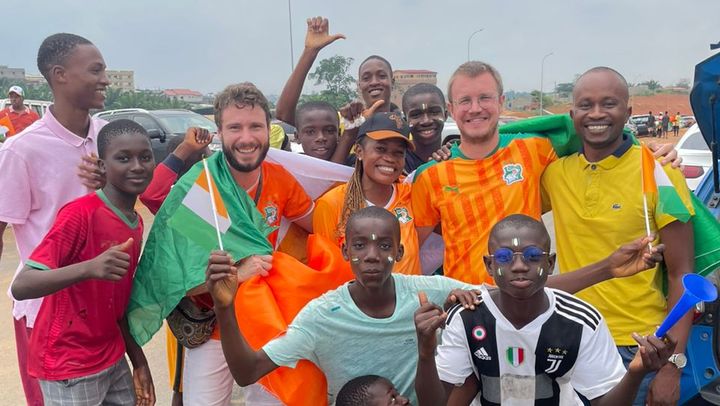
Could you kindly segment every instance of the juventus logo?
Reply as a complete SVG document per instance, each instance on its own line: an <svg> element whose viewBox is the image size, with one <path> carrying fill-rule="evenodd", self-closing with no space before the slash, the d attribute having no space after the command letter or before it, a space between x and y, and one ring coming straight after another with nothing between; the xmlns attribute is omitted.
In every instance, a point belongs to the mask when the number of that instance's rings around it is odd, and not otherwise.
<svg viewBox="0 0 720 406"><path fill-rule="evenodd" d="M562 359L548 359L549 363L550 361L550 366L544 371L548 374L550 374L556 372L559 368L562 361Z"/></svg>
<svg viewBox="0 0 720 406"><path fill-rule="evenodd" d="M568 351L560 348L551 348L546 348L547 357L545 361L549 363L549 367L545 369L545 373L551 374L559 370L561 363L564 358L564 356L568 354Z"/></svg>

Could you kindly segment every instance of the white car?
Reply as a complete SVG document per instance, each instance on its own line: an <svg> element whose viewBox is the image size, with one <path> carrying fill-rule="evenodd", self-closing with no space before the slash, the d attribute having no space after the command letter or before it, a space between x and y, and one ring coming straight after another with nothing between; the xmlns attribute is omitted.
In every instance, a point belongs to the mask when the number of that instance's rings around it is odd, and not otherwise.
<svg viewBox="0 0 720 406"><path fill-rule="evenodd" d="M450 117L448 117L444 124L441 137L443 146L447 141L454 139L459 139L460 133L459 129L456 122Z"/></svg>
<svg viewBox="0 0 720 406"><path fill-rule="evenodd" d="M705 174L712 166L712 154L701 133L697 124L693 124L687 131L676 145L675 148L678 152L679 157L683 158L683 173L685 176L688 187L692 192L696 189Z"/></svg>

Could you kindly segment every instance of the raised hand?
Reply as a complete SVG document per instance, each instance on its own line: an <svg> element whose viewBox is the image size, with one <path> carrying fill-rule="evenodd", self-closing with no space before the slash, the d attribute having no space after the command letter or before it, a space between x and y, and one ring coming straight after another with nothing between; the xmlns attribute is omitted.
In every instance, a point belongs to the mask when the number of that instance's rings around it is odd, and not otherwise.
<svg viewBox="0 0 720 406"><path fill-rule="evenodd" d="M88 263L88 277L91 279L102 279L114 281L118 281L122 279L128 271L131 258L127 251L133 244L133 238L129 238L128 240L121 244L111 247Z"/></svg>
<svg viewBox="0 0 720 406"><path fill-rule="evenodd" d="M658 370L667 364L669 358L674 352L677 341L668 334L661 339L651 335L643 337L633 332L632 338L638 343L639 347L635 356L627 368L634 372L650 372Z"/></svg>
<svg viewBox="0 0 720 406"><path fill-rule="evenodd" d="M198 127L190 127L186 132L183 142L194 151L198 151L202 150L206 147L212 142L213 136L207 129Z"/></svg>
<svg viewBox="0 0 720 406"><path fill-rule="evenodd" d="M428 301L427 296L424 292L419 292L418 295L420 306L414 315L414 319L418 341L418 348L420 356L433 356L437 345L437 337L436 332L438 328L442 327L445 322L447 315L440 307Z"/></svg>
<svg viewBox="0 0 720 406"><path fill-rule="evenodd" d="M335 41L339 39L345 39L346 37L342 34L329 35L329 22L327 18L320 17L307 18L307 32L305 42L305 48L318 51Z"/></svg>
<svg viewBox="0 0 720 406"><path fill-rule="evenodd" d="M95 190L102 188L105 184L106 180L105 177L105 173L98 164L98 156L93 152L91 155L83 156L81 161L78 165L78 170L77 174L80 178L82 184L90 189Z"/></svg>
<svg viewBox="0 0 720 406"><path fill-rule="evenodd" d="M243 259L237 264L238 268L237 274L239 283L241 283L256 275L267 276L269 271L272 267L272 255L253 255Z"/></svg>
<svg viewBox="0 0 720 406"><path fill-rule="evenodd" d="M643 237L622 246L612 253L609 258L611 275L616 278L627 277L632 276L642 271L654 268L657 264L663 260L664 244L659 244L649 249L648 246L654 239L654 235Z"/></svg>
<svg viewBox="0 0 720 406"><path fill-rule="evenodd" d="M237 269L231 256L225 251L216 250L211 253L206 271L206 281L208 290L212 297L215 307L231 307L233 303L238 287L238 274Z"/></svg>
<svg viewBox="0 0 720 406"><path fill-rule="evenodd" d="M385 102L384 100L378 100L373 103L373 105L362 111L362 116L367 119L375 113L377 109L381 107Z"/></svg>

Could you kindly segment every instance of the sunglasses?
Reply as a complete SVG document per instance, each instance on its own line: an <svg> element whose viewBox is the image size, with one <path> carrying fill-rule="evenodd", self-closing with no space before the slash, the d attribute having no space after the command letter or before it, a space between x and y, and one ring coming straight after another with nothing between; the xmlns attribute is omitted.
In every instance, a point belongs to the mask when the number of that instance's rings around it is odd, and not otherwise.
<svg viewBox="0 0 720 406"><path fill-rule="evenodd" d="M495 262L501 265L507 265L513 262L516 255L522 255L522 261L529 265L534 264L538 264L543 258L550 254L535 246L528 246L521 251L523 252L517 252L505 247L497 249L494 253L489 256L495 260Z"/></svg>

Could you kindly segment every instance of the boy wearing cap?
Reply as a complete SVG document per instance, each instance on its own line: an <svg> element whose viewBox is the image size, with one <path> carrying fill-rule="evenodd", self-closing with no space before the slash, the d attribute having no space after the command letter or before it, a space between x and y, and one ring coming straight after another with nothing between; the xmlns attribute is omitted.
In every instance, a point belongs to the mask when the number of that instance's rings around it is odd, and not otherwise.
<svg viewBox="0 0 720 406"><path fill-rule="evenodd" d="M415 149L409 138L410 129L397 112L386 112L375 114L369 117L359 130L357 138L355 171L348 182L329 191L317 200L313 220L314 232L334 241L340 246L345 242L344 230L348 217L354 212L366 206L378 206L384 208L395 216L400 223L401 242L405 249L405 254L395 267L394 272L406 274L421 274L418 239L414 224L414 217L411 206L411 185L399 182L405 163L405 151Z"/></svg>
<svg viewBox="0 0 720 406"><path fill-rule="evenodd" d="M12 124L12 127L6 135L8 137L12 136L21 132L31 124L40 118L38 114L32 109L24 105L24 90L19 86L11 86L8 92L8 97L11 103L8 107L0 111L0 118L7 116Z"/></svg>

